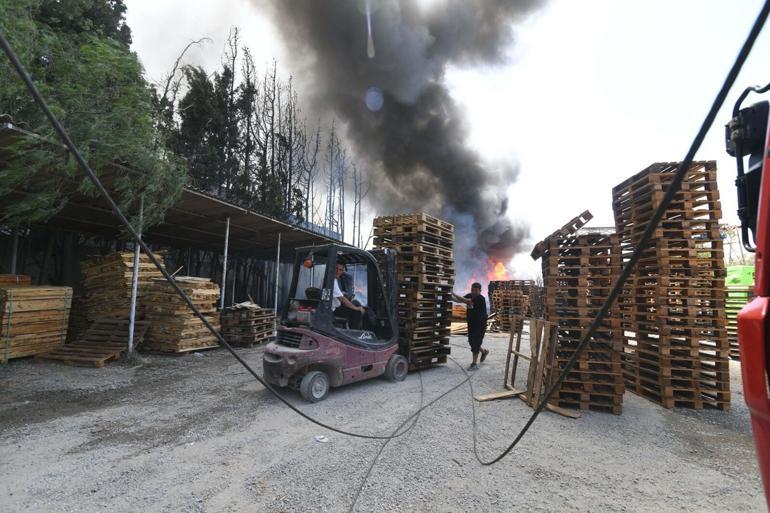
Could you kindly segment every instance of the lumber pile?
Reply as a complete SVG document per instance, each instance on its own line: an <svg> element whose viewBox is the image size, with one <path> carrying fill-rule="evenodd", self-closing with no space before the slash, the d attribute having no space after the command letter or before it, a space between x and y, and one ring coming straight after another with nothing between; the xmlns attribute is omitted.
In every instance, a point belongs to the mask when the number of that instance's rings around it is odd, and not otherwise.
<svg viewBox="0 0 770 513"><path fill-rule="evenodd" d="M705 406L726 410L730 407L729 350L726 328L725 305L725 273L723 249L718 223L721 214L715 161L694 162L688 170L680 191L676 194L626 286L620 303L624 332L623 366L627 389L669 408L677 406L699 409ZM613 206L616 228L625 262L641 236L670 183L679 163L656 163L613 188Z"/></svg>
<svg viewBox="0 0 770 513"><path fill-rule="evenodd" d="M26 275L6 274L0 274L0 287L5 286L31 286L31 280L30 276Z"/></svg>
<svg viewBox="0 0 770 513"><path fill-rule="evenodd" d="M152 280L144 296L146 320L150 321L150 328L146 337L144 347L149 350L163 352L180 353L218 347L217 339L183 301L164 278ZM175 279L176 283L187 295L208 321L218 330L220 325L215 304L220 296L220 289L218 285L205 278L183 276Z"/></svg>
<svg viewBox="0 0 770 513"><path fill-rule="evenodd" d="M250 346L268 341L272 338L275 321L274 310L267 308L263 308L251 301L236 304L221 311L220 318L222 329L222 335L229 344L237 346Z"/></svg>
<svg viewBox="0 0 770 513"><path fill-rule="evenodd" d="M53 349L62 344L66 339L73 290L69 287L27 286L0 286L0 354L4 363L10 359L33 355Z"/></svg>
<svg viewBox="0 0 770 513"><path fill-rule="evenodd" d="M374 245L378 248L392 248L398 252L397 276L399 284L397 309L401 336L409 341L410 369L414 370L445 362L450 351L449 341L452 303L450 294L454 281L453 253L454 225L423 213L406 215L384 216L374 218Z"/></svg>
<svg viewBox="0 0 770 513"><path fill-rule="evenodd" d="M731 285L727 287L726 300L727 336L730 349L730 357L735 360L740 360L740 350L738 341L737 326L737 315L744 306L754 298L754 286L740 285Z"/></svg>
<svg viewBox="0 0 770 513"><path fill-rule="evenodd" d="M600 231L594 232L584 230L573 234L546 239L542 260L542 269L545 292L545 318L556 327L558 332L553 379L555 381L575 352L584 334L604 303L621 269L621 258L619 240L617 234ZM616 303L598 327L573 368L567 375L560 388L552 397L552 404L562 407L609 412L617 415L621 413L624 385L621 356L623 341L619 311Z"/></svg>
<svg viewBox="0 0 770 513"><path fill-rule="evenodd" d="M133 266L133 252L117 252L104 256L93 257L80 262L83 291L83 298L78 307L82 306L82 314L88 323L93 322L98 319L111 318L124 319L129 317ZM141 254L139 261L138 285L137 298L137 319L143 319L147 291L153 279L162 278L162 274L152 263L147 255Z"/></svg>

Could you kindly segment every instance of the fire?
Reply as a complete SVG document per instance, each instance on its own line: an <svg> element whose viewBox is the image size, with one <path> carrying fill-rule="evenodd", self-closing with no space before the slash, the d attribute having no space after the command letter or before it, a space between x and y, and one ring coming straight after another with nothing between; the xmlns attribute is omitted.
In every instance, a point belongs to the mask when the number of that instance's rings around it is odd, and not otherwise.
<svg viewBox="0 0 770 513"><path fill-rule="evenodd" d="M486 261L485 270L479 270L479 272L473 272L468 280L464 290L470 290L472 283L477 282L481 283L483 288L491 281L506 281L512 279L512 274L506 265L502 262L490 259Z"/></svg>
<svg viewBox="0 0 770 513"><path fill-rule="evenodd" d="M487 276L490 281L504 281L510 279L510 274L508 270L505 265L501 262L496 262L490 271L489 271Z"/></svg>

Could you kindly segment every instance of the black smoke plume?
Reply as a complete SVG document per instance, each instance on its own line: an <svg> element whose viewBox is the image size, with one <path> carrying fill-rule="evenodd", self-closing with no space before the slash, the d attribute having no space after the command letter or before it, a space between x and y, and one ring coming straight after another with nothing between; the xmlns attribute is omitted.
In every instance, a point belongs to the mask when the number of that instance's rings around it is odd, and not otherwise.
<svg viewBox="0 0 770 513"><path fill-rule="evenodd" d="M310 108L336 116L344 125L347 139L353 143L356 157L369 165L368 174L373 184L370 198L379 214L422 211L448 217L458 225L457 239L464 239L456 251L461 279L474 275L483 279L489 260L508 262L528 233L527 227L513 225L507 218L506 188L516 179L517 169L510 167L488 169L477 152L466 146L467 124L444 82L447 65L469 66L502 64L513 39L513 25L541 4L541 0L437 0L423 7L417 1L381 0L367 0L268 0L276 26L284 37L305 91L310 90ZM373 49L368 45L367 10L370 14Z"/></svg>

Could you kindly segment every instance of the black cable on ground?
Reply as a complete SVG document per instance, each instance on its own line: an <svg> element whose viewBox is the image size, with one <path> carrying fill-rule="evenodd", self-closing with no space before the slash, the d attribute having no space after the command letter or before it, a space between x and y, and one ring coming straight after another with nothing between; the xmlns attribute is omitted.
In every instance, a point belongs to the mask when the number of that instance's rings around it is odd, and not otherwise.
<svg viewBox="0 0 770 513"><path fill-rule="evenodd" d="M560 388L562 383L591 339L599 324L606 316L611 306L619 294L625 282L633 270L641 256L642 251L648 244L654 231L658 226L669 205L680 188L687 171L735 81L770 13L770 0L766 0L751 30L716 97L687 153L675 173L672 181L669 185L661 202L649 222L639 242L615 283L608 297L597 316L593 320L572 356L568 361L555 382L548 388L542 400L518 435L502 453L490 461L478 461L483 465L491 465L501 460L517 445L546 406L551 395Z"/></svg>
<svg viewBox="0 0 770 513"><path fill-rule="evenodd" d="M351 513L354 511L360 496L361 492L382 452L391 440L390 439L384 441L373 459L356 491L355 496L348 511ZM418 374L420 382L420 406L416 412L416 416L412 415L401 423L398 427L396 427L392 434L394 434L413 417L414 417L412 424L403 433L410 431L416 426L423 408L424 392L424 387L421 370Z"/></svg>

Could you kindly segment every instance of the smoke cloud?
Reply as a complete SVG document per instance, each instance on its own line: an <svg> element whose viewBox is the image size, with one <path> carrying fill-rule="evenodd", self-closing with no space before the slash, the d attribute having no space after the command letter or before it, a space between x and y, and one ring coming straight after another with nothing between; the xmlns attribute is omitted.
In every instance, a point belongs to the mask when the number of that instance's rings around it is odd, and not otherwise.
<svg viewBox="0 0 770 513"><path fill-rule="evenodd" d="M369 199L379 214L424 211L448 218L457 225L457 238L463 241L455 251L461 280L472 275L484 277L489 258L508 263L529 231L525 226L514 226L506 216L507 207L506 188L516 179L517 169L511 166L486 167L480 155L465 144L468 128L461 111L450 95L444 80L447 65L473 66L502 64L513 38L513 25L538 7L542 0L436 0L423 9L419 2L404 0L268 0L276 27L280 30L294 60L292 68L299 69L303 90L310 93L309 108L341 120L358 159L366 163L368 176L373 183ZM367 23L367 11L371 12L371 45Z"/></svg>

